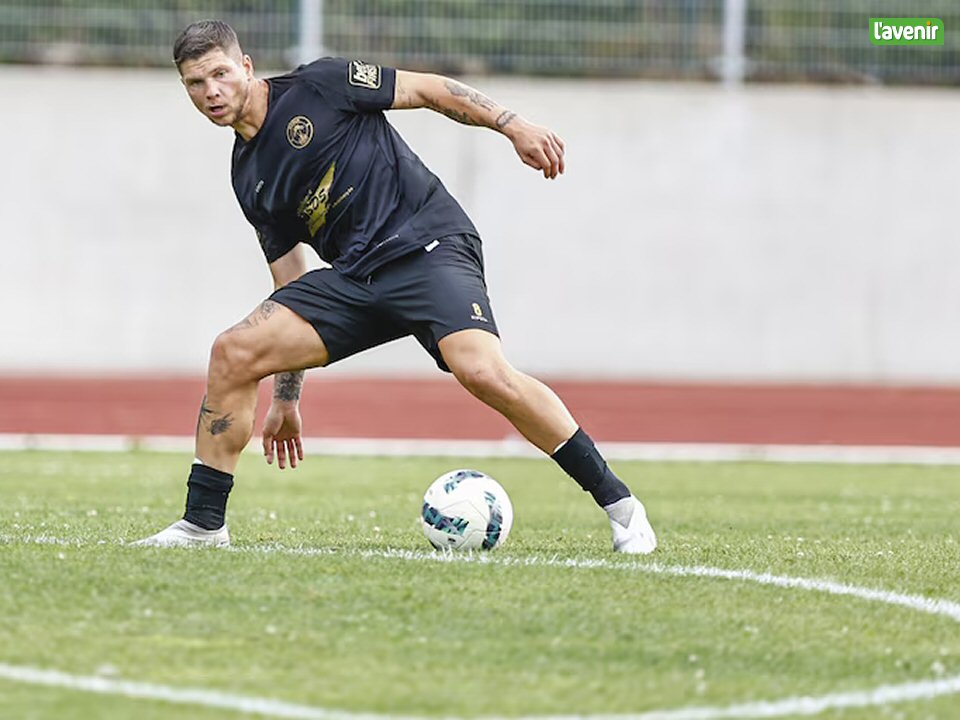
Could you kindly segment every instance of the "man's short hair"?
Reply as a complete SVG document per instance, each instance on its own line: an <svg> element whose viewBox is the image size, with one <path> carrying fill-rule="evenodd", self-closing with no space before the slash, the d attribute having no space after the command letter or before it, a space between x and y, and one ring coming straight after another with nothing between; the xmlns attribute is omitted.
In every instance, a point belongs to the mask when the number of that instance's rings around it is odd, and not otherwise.
<svg viewBox="0 0 960 720"><path fill-rule="evenodd" d="M199 58L213 50L220 49L227 53L235 50L239 52L240 47L237 35L231 26L221 20L201 20L191 24L184 29L174 43L173 52L174 63L179 70L183 62Z"/></svg>

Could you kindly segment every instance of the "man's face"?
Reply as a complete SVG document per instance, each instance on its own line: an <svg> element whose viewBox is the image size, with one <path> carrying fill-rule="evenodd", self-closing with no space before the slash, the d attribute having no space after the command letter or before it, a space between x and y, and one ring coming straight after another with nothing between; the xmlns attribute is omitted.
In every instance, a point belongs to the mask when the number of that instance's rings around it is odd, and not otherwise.
<svg viewBox="0 0 960 720"><path fill-rule="evenodd" d="M239 49L229 53L217 48L196 59L184 61L180 67L181 79L193 103L197 109L217 125L228 126L235 124L241 117L248 101L250 84L253 78L253 66L249 56L241 55Z"/></svg>

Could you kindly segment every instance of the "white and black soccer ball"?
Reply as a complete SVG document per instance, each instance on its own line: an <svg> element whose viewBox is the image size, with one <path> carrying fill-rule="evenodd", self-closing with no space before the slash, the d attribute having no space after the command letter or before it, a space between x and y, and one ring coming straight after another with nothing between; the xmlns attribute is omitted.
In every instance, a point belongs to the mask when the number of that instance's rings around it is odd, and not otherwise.
<svg viewBox="0 0 960 720"><path fill-rule="evenodd" d="M490 550L502 545L509 535L513 522L513 506L504 488L493 478L479 471L468 469L461 469L448 472L436 479L425 492L421 517L424 534L436 549L465 550Z"/></svg>

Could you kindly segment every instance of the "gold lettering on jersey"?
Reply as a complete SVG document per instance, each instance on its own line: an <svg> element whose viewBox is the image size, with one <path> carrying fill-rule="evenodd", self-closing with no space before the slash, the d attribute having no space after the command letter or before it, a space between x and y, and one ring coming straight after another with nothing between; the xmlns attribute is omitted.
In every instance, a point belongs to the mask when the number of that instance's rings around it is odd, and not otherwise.
<svg viewBox="0 0 960 720"><path fill-rule="evenodd" d="M368 64L361 61L351 61L349 66L348 75L350 84L357 86L375 90L380 88L381 84L381 69L379 65Z"/></svg>
<svg viewBox="0 0 960 720"><path fill-rule="evenodd" d="M472 320L486 323L489 322L487 318L484 317L482 308L479 303L474 302L472 305L473 314L471 317Z"/></svg>
<svg viewBox="0 0 960 720"><path fill-rule="evenodd" d="M287 126L286 133L289 142L295 149L302 149L308 145L311 141L314 133L314 127L312 121L303 115L292 118Z"/></svg>
<svg viewBox="0 0 960 720"><path fill-rule="evenodd" d="M300 203L297 213L306 223L309 232L312 238L325 225L327 216L331 190L334 179L336 163L334 162L326 172L316 189L310 190Z"/></svg>

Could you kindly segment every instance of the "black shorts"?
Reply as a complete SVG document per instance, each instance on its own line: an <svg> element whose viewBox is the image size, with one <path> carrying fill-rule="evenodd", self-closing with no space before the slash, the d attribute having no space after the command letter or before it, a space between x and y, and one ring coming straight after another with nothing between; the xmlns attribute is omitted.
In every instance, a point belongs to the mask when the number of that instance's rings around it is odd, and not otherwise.
<svg viewBox="0 0 960 720"><path fill-rule="evenodd" d="M313 325L326 346L332 363L362 351L411 334L431 355L442 370L449 371L439 351L438 343L445 336L464 329L477 328L499 335L487 294L480 239L470 235L455 235L446 237L388 263L364 280L355 280L328 268L310 271L297 280L275 291L270 298L289 308Z"/></svg>

